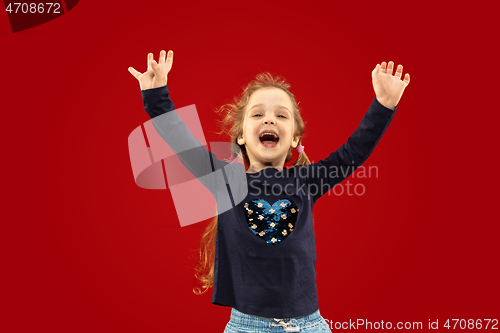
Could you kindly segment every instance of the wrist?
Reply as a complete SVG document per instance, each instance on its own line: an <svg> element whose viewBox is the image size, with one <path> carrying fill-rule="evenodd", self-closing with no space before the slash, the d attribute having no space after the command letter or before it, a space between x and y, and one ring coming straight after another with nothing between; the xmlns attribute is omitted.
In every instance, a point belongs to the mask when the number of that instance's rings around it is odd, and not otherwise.
<svg viewBox="0 0 500 333"><path fill-rule="evenodd" d="M141 88L141 93L142 93L148 96L153 95L155 95L159 93L163 93L165 91L169 92L168 91L168 86L166 85L158 87L152 87L144 89Z"/></svg>
<svg viewBox="0 0 500 333"><path fill-rule="evenodd" d="M157 88L162 87L167 85L167 78L166 75L164 79L162 79L158 80L155 76L155 80L154 78L152 85L152 88Z"/></svg>
<svg viewBox="0 0 500 333"><path fill-rule="evenodd" d="M379 103L380 104L386 108L391 109L389 110L394 110L397 104L392 101L386 99L380 98L376 96L376 98Z"/></svg>

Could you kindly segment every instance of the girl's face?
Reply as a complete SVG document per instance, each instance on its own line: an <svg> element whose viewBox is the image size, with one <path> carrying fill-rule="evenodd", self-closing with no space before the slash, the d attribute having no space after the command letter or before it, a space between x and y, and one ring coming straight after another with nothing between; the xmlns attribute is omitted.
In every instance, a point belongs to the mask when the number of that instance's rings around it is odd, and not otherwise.
<svg viewBox="0 0 500 333"><path fill-rule="evenodd" d="M238 144L245 144L251 167L258 170L267 166L282 168L284 164L290 147L296 147L299 138L293 136L295 129L295 124L292 101L286 92L281 89L272 87L259 89L253 93L246 108L243 126L243 135L238 138Z"/></svg>

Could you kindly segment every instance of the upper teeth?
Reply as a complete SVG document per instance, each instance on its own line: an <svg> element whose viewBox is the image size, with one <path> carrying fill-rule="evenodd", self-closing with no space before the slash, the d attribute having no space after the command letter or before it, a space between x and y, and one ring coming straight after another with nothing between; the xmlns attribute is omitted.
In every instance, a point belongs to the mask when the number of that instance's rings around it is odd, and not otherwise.
<svg viewBox="0 0 500 333"><path fill-rule="evenodd" d="M274 133L273 133L266 132L262 133L260 137L263 137L265 135L272 135L276 138L278 138L278 136Z"/></svg>

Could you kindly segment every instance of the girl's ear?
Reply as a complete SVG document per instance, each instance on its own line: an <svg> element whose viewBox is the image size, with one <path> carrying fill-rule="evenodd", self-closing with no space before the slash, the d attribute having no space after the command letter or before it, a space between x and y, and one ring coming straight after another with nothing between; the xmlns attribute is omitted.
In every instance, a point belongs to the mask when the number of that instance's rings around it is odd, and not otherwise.
<svg viewBox="0 0 500 333"><path fill-rule="evenodd" d="M239 145L243 145L245 144L245 140L244 140L243 136L240 136L237 141L237 142Z"/></svg>
<svg viewBox="0 0 500 333"><path fill-rule="evenodd" d="M298 142L300 141L300 137L294 137L291 144L292 147L295 148L298 146Z"/></svg>

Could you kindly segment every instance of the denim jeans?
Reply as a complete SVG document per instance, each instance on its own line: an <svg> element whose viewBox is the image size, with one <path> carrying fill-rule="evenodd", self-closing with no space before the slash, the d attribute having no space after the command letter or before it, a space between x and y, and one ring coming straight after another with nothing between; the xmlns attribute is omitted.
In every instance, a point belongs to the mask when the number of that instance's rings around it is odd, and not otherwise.
<svg viewBox="0 0 500 333"><path fill-rule="evenodd" d="M331 332L327 323L320 314L319 310L309 315L305 316L290 318L268 318L245 314L233 308L232 308L230 320L226 326L224 333L269 333L290 332L313 333L322 333Z"/></svg>

